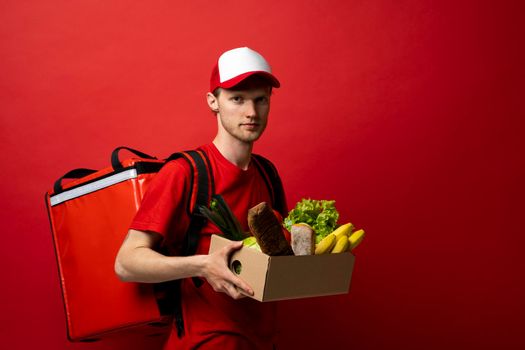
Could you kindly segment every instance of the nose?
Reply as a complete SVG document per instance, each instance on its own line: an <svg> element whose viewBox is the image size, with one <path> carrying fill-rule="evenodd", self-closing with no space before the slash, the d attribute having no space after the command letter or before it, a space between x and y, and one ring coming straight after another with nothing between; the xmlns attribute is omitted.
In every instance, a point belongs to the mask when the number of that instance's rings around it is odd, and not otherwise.
<svg viewBox="0 0 525 350"><path fill-rule="evenodd" d="M257 116L257 112L255 102L251 100L249 100L245 102L244 107L244 113L246 117L250 118L254 118Z"/></svg>

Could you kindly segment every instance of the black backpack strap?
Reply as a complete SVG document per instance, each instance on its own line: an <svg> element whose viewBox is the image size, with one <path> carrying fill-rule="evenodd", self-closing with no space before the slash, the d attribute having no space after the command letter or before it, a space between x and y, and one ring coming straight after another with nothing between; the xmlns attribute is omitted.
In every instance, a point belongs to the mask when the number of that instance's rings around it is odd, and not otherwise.
<svg viewBox="0 0 525 350"><path fill-rule="evenodd" d="M165 160L169 161L180 158L184 158L190 166L191 173L190 184L190 194L187 204L187 211L190 217L190 223L184 237L182 256L186 256L195 255L197 248L201 229L205 226L207 220L200 212L197 208L201 205L208 206L212 195L214 191L213 176L209 161L204 152L192 150L173 154ZM176 280L174 284L173 296L175 300L174 303L174 315L177 332L179 338L184 335L184 324L182 312L181 280ZM202 280L196 277L192 278L194 284L197 288L204 284ZM196 184L196 192L194 190Z"/></svg>
<svg viewBox="0 0 525 350"><path fill-rule="evenodd" d="M280 177L274 165L267 159L260 155L256 154L252 154L252 159L254 159L254 163L261 174L269 190L272 201L272 207L276 210L281 214L284 219L288 214L288 210L283 185Z"/></svg>
<svg viewBox="0 0 525 350"><path fill-rule="evenodd" d="M111 156L111 160L112 168L116 171L122 170L123 168L119 158L119 154L120 150L124 149L142 158L147 159L157 159L156 157L148 155L148 154L142 152L135 149L124 146L122 146L115 148L112 152Z"/></svg>
<svg viewBox="0 0 525 350"><path fill-rule="evenodd" d="M63 191L62 182L63 179L78 179L92 174L96 172L97 172L97 170L82 168L78 168L70 171L55 181L53 189L55 195Z"/></svg>
<svg viewBox="0 0 525 350"><path fill-rule="evenodd" d="M199 206L208 206L212 194L210 188L211 168L200 151L188 151L183 153L184 157L189 161L195 171L196 169L197 179L193 178L193 181L197 181L196 186L196 192L191 195L188 202L188 209L191 214L189 227L185 236L184 248L183 255L187 256L195 254L197 248L200 230L203 228L207 221L207 220L199 211Z"/></svg>

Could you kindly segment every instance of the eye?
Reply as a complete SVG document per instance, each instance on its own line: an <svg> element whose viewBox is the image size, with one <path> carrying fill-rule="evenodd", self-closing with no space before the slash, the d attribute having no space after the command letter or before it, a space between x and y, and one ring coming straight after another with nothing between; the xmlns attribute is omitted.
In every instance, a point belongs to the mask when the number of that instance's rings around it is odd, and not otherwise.
<svg viewBox="0 0 525 350"><path fill-rule="evenodd" d="M255 102L258 104L267 104L268 102L268 97L264 96L259 96L261 97L256 98Z"/></svg>
<svg viewBox="0 0 525 350"><path fill-rule="evenodd" d="M243 101L243 100L242 96L234 95L236 96L233 96L229 99L235 103L242 103Z"/></svg>

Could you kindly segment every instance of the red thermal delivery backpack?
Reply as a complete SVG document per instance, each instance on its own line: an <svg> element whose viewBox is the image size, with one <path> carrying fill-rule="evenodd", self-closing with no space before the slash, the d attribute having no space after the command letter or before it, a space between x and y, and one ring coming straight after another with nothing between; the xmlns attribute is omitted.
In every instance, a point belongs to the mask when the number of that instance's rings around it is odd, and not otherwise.
<svg viewBox="0 0 525 350"><path fill-rule="evenodd" d="M46 193L46 201L53 238L66 315L68 339L72 341L93 341L102 338L109 333L130 328L148 333L159 333L159 330L167 330L171 319L170 315L164 315L159 306L160 301L153 285L124 282L120 281L114 271L115 258L149 183L165 162L135 150L120 146L112 152L112 166L98 171L87 169L74 169L56 181L54 188ZM140 156L119 162L118 154L121 149L126 149ZM62 180L66 178L76 179L62 186Z"/></svg>

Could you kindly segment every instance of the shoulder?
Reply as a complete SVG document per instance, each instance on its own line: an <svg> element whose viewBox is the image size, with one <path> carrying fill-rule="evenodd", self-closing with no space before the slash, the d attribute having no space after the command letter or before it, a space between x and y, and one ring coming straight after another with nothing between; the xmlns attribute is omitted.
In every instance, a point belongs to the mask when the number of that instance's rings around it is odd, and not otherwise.
<svg viewBox="0 0 525 350"><path fill-rule="evenodd" d="M159 171L155 178L156 181L170 181L176 179L178 180L188 178L191 176L191 167L185 159L174 159L176 160L171 160L165 163Z"/></svg>
<svg viewBox="0 0 525 350"><path fill-rule="evenodd" d="M252 153L252 159L254 159L256 164L261 166L263 167L265 171L278 175L278 172L276 167L273 162L272 162L267 158L259 154Z"/></svg>
<svg viewBox="0 0 525 350"><path fill-rule="evenodd" d="M220 153L217 149L215 145L212 143L208 143L210 144L205 144L197 148L196 151L199 151L203 153L206 158L211 159L215 159L220 158Z"/></svg>
<svg viewBox="0 0 525 350"><path fill-rule="evenodd" d="M191 167L189 163L186 159L182 158L178 158L178 159L168 161L163 167L161 171L170 172L181 172L188 173L188 175L191 171Z"/></svg>

